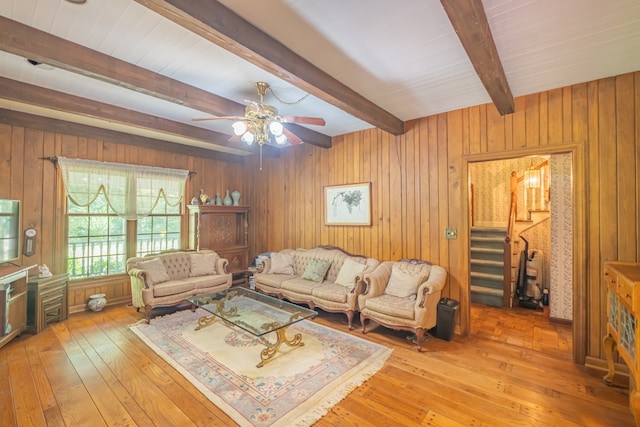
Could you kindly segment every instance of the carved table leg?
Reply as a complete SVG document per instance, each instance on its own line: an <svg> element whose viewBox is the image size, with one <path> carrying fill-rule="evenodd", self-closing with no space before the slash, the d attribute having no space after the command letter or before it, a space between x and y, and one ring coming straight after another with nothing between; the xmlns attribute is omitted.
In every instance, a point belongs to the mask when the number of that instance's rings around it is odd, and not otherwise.
<svg viewBox="0 0 640 427"><path fill-rule="evenodd" d="M607 363L608 368L608 372L603 378L606 385L612 385L615 372L615 367L613 359L613 351L616 347L616 343L612 336L609 334L604 337L603 342L603 347Z"/></svg>
<svg viewBox="0 0 640 427"><path fill-rule="evenodd" d="M260 355L262 361L255 366L259 368L263 366L267 362L277 354L282 344L286 344L291 347L297 347L306 345L302 341L302 335L298 333L294 335L293 339L288 339L285 334L287 327L275 330L277 339L275 343L270 343L264 340L263 343L267 346L262 351Z"/></svg>

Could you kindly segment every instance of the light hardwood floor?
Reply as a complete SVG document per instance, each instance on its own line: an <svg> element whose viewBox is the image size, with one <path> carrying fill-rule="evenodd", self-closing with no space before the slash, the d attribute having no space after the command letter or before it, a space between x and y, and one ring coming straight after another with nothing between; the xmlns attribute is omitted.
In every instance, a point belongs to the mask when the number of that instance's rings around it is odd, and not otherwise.
<svg viewBox="0 0 640 427"><path fill-rule="evenodd" d="M450 342L430 337L420 354L406 339L407 333L379 328L365 335L368 339L393 348L393 353L381 371L332 408L316 425L331 426L631 426L635 424L628 408L628 391L623 387L605 387L601 378L588 375L584 368L573 364L562 327L556 335L544 328L528 333L504 333L512 324L514 332L533 322L522 320L532 313L502 313L474 306L472 313L475 325L484 325L468 337L457 336ZM126 327L144 316L128 306L114 306L97 313L89 312L74 314L66 321L52 325L36 336L24 334L0 350L0 423L4 426L129 426L226 426L235 424L179 374L137 339ZM346 316L321 312L316 322L346 331ZM558 349L543 348L553 341L557 342ZM360 329L349 332L361 336Z"/></svg>

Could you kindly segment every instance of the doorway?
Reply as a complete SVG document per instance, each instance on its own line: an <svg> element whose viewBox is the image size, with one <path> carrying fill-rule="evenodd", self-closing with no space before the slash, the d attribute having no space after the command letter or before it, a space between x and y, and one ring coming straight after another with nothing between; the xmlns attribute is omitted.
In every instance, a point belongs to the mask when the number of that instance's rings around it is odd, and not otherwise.
<svg viewBox="0 0 640 427"><path fill-rule="evenodd" d="M507 308L493 308L483 313L484 308L468 305L469 333L488 335L487 331L482 331L483 323L479 319L483 316L494 317L494 322L503 322L508 325L519 319L524 319L520 328L528 324L542 332L546 328L540 328L540 320L552 324L551 329L558 329L559 348L573 355L574 362L583 363L586 353L585 338L582 332L585 321L584 313L576 309L582 302L586 293L584 282L584 246L580 244L583 234L578 232L586 226L584 218L574 207L583 202L583 193L584 182L580 178L584 169L583 148L580 144L560 147L544 147L528 150L518 150L517 157L513 155L493 156L485 155L468 157L466 162L468 181L468 221L470 231L473 210L471 193L471 169L475 167L490 166L492 162L526 158L533 155L554 158L550 163L551 178L550 193L551 216L550 223L551 235L549 267L551 299L547 318L535 313ZM494 338L499 341L517 343L518 339L508 337L509 334L500 334ZM471 301L471 277L469 277L469 301ZM469 251L471 251L471 237L467 236L469 243ZM505 319L495 321L501 313ZM564 339L570 330L571 339ZM535 347L525 343L524 347ZM539 350L544 350L544 344ZM492 170L496 169L493 163Z"/></svg>

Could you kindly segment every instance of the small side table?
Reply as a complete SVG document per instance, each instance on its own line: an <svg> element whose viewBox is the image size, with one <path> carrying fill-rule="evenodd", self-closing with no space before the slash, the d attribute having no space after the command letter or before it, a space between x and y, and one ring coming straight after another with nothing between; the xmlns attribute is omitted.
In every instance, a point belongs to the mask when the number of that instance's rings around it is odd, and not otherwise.
<svg viewBox="0 0 640 427"><path fill-rule="evenodd" d="M37 334L45 328L48 324L65 320L68 316L68 274L61 274L43 278L37 276L29 277L27 288L27 324L26 333Z"/></svg>

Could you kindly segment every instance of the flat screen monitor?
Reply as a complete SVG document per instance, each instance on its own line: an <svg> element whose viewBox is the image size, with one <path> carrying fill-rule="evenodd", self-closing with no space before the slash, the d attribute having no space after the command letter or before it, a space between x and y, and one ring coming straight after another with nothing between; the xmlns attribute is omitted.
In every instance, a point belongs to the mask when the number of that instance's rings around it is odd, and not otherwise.
<svg viewBox="0 0 640 427"><path fill-rule="evenodd" d="M15 260L20 257L20 238L21 234L20 225L20 200L12 200L0 199L0 264Z"/></svg>

